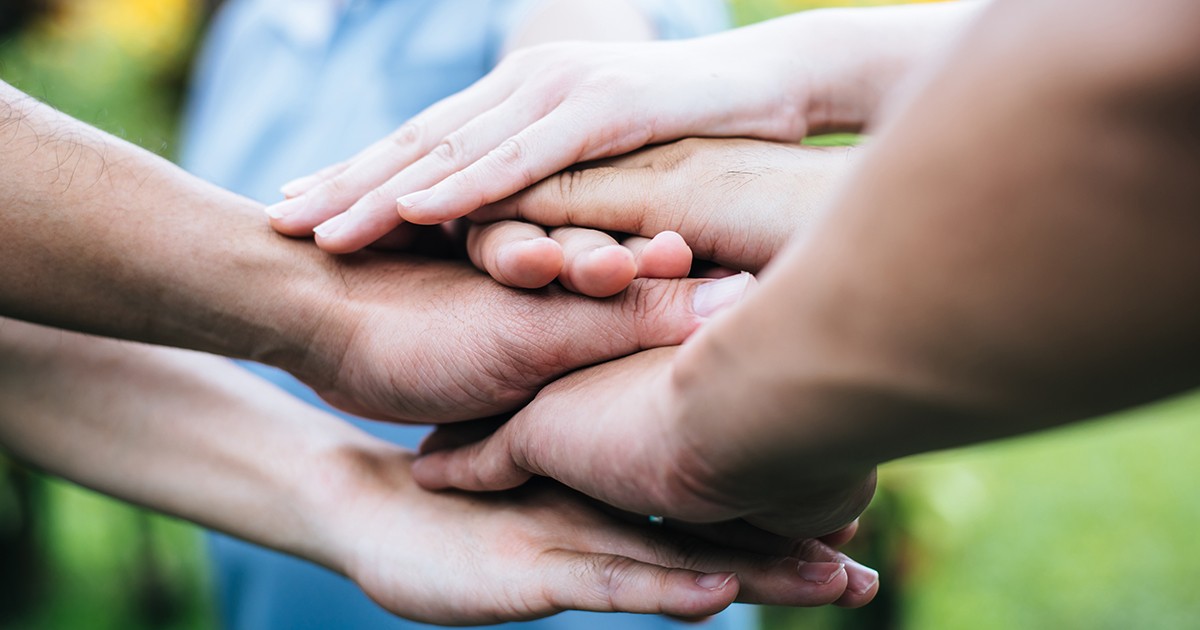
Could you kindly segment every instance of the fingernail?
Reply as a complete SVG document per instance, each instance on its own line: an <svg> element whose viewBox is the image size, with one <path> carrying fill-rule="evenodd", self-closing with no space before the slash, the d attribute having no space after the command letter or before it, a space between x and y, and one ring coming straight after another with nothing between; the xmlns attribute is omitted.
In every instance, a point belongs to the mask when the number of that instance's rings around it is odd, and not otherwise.
<svg viewBox="0 0 1200 630"><path fill-rule="evenodd" d="M280 193L289 198L299 195L304 188L304 185L310 177L306 176L289 181L280 187Z"/></svg>
<svg viewBox="0 0 1200 630"><path fill-rule="evenodd" d="M406 208L410 208L422 204L433 196L435 189L431 188L408 194L397 199L398 204Z"/></svg>
<svg viewBox="0 0 1200 630"><path fill-rule="evenodd" d="M288 199L268 206L264 209L267 215L273 219L282 219L295 213L301 206L301 202L296 199Z"/></svg>
<svg viewBox="0 0 1200 630"><path fill-rule="evenodd" d="M845 566L840 563L812 562L802 562L799 563L797 571L799 575L803 580L820 585L830 584L837 576L845 571Z"/></svg>
<svg viewBox="0 0 1200 630"><path fill-rule="evenodd" d="M717 574L707 574L699 576L696 581L697 585L708 590L721 590L735 577L735 573L719 573Z"/></svg>
<svg viewBox="0 0 1200 630"><path fill-rule="evenodd" d="M695 313L703 318L711 317L723 310L740 302L746 294L750 286L756 283L754 276L745 272L730 277L702 284L695 291L693 305Z"/></svg>
<svg viewBox="0 0 1200 630"><path fill-rule="evenodd" d="M348 218L349 212L344 212L333 217L314 228L314 233L323 238L328 238L336 234Z"/></svg>
<svg viewBox="0 0 1200 630"><path fill-rule="evenodd" d="M855 571L848 571L849 577L847 585L847 589L856 594L862 595L871 590L879 581L879 574L875 570L852 561Z"/></svg>

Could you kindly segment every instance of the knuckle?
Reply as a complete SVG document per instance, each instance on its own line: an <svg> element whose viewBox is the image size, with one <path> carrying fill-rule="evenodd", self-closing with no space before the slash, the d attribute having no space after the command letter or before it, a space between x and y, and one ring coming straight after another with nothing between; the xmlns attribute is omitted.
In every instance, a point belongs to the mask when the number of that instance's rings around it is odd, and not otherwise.
<svg viewBox="0 0 1200 630"><path fill-rule="evenodd" d="M447 164L458 165L464 160L466 154L464 141L462 135L457 132L444 137L430 153L432 157Z"/></svg>
<svg viewBox="0 0 1200 630"><path fill-rule="evenodd" d="M506 164L514 164L519 163L527 157L528 151L523 140L517 137L513 137L506 140L492 152L492 157Z"/></svg>
<svg viewBox="0 0 1200 630"><path fill-rule="evenodd" d="M417 121L410 121L403 124L392 133L389 138L394 144L403 147L420 144L425 136L423 124Z"/></svg>
<svg viewBox="0 0 1200 630"><path fill-rule="evenodd" d="M396 206L395 195L390 193L386 187L377 187L366 193L355 205L355 209L366 209L372 211L378 210L384 208L391 210Z"/></svg>
<svg viewBox="0 0 1200 630"><path fill-rule="evenodd" d="M314 192L314 197L324 203L334 204L343 202L348 197L352 195L355 187L349 179L344 175L340 175L332 178L319 186Z"/></svg>
<svg viewBox="0 0 1200 630"><path fill-rule="evenodd" d="M635 562L628 557L611 556L591 556L583 560L582 572L593 578L589 582L592 586L596 600L606 605L611 609L616 607L619 594L628 589L635 572L634 568Z"/></svg>
<svg viewBox="0 0 1200 630"><path fill-rule="evenodd" d="M525 140L519 137L513 137L506 140L489 154L490 158L496 161L497 165L507 173L516 177L523 188L533 184L535 180L528 166L528 159L531 154Z"/></svg>
<svg viewBox="0 0 1200 630"><path fill-rule="evenodd" d="M625 293L624 307L628 314L636 321L643 321L665 312L680 296L682 284L677 282L663 281L648 281L633 284Z"/></svg>

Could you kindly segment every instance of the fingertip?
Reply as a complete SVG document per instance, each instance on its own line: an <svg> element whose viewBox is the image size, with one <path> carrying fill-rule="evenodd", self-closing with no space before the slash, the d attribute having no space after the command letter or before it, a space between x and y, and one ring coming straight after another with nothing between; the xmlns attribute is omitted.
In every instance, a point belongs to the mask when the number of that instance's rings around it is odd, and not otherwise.
<svg viewBox="0 0 1200 630"><path fill-rule="evenodd" d="M314 226L311 221L307 219L308 211L306 200L297 198L279 202L265 207L264 211L268 218L270 226L279 233L294 237L307 237L311 235Z"/></svg>
<svg viewBox="0 0 1200 630"><path fill-rule="evenodd" d="M820 537L820 541L833 548L838 548L844 545L854 538L857 533L860 519L856 519L841 529L827 535Z"/></svg>
<svg viewBox="0 0 1200 630"><path fill-rule="evenodd" d="M687 618L700 618L718 614L736 601L741 589L741 583L736 573L730 572L696 574L690 585L692 593L684 594L679 600L667 603L664 607L666 614Z"/></svg>
<svg viewBox="0 0 1200 630"><path fill-rule="evenodd" d="M466 215L477 208L461 208L464 204L441 186L434 187L404 195L396 200L397 211L403 220L412 223L422 225L433 225L443 223Z"/></svg>
<svg viewBox="0 0 1200 630"><path fill-rule="evenodd" d="M693 260L693 252L681 235L672 231L663 231L648 242L637 256L637 276L644 278L686 278L690 272Z"/></svg>
<svg viewBox="0 0 1200 630"><path fill-rule="evenodd" d="M609 245L586 252L574 264L571 273L571 283L576 291L588 296L600 298L613 296L627 288L637 275L637 264L633 253L625 247L618 245Z"/></svg>
<svg viewBox="0 0 1200 630"><path fill-rule="evenodd" d="M301 195L308 188L307 183L307 178L299 178L286 183L280 187L279 192L283 195L285 199L291 199Z"/></svg>
<svg viewBox="0 0 1200 630"><path fill-rule="evenodd" d="M847 580L845 593L834 603L840 607L855 608L863 606L873 600L880 586L878 572L857 562L842 554L842 560L846 566Z"/></svg>
<svg viewBox="0 0 1200 630"><path fill-rule="evenodd" d="M533 289L546 286L559 276L562 271L564 260L562 247L555 241L547 237L542 237L508 243L502 246L496 256L497 269L492 275L499 281L507 285L520 288Z"/></svg>
<svg viewBox="0 0 1200 630"><path fill-rule="evenodd" d="M434 491L446 490L452 487L446 478L445 471L445 461L441 451L435 451L430 453L419 455L414 461L411 467L411 472L413 479L418 485L427 490Z"/></svg>
<svg viewBox="0 0 1200 630"><path fill-rule="evenodd" d="M736 574L731 572L726 573L704 574L697 576L695 582L697 587L707 591L718 591L726 589L730 583L736 580Z"/></svg>

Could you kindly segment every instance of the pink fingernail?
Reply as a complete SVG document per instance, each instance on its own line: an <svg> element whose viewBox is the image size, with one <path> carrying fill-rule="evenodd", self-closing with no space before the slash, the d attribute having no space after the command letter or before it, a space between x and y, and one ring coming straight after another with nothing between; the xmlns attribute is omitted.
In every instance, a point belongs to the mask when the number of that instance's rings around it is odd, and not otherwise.
<svg viewBox="0 0 1200 630"><path fill-rule="evenodd" d="M875 570L854 562L856 566L854 572L849 572L849 577L847 585L847 590L860 595L865 594L871 590L879 581L879 574Z"/></svg>
<svg viewBox="0 0 1200 630"><path fill-rule="evenodd" d="M715 574L707 574L699 576L696 581L697 585L704 589L716 591L725 588L735 576L735 573L719 573Z"/></svg>
<svg viewBox="0 0 1200 630"><path fill-rule="evenodd" d="M693 309L696 314L706 318L711 317L723 310L740 302L756 281L751 274L744 272L739 274L700 285L696 290L693 301Z"/></svg>
<svg viewBox="0 0 1200 630"><path fill-rule="evenodd" d="M398 204L406 208L412 208L425 202L433 196L436 188L430 188L423 190L408 194L397 199Z"/></svg>
<svg viewBox="0 0 1200 630"><path fill-rule="evenodd" d="M798 567L798 574L803 580L820 585L830 584L838 575L845 572L845 566L841 563L809 562L801 562Z"/></svg>
<svg viewBox="0 0 1200 630"><path fill-rule="evenodd" d="M349 212L344 212L333 217L314 228L314 233L323 238L328 238L337 233L348 218Z"/></svg>

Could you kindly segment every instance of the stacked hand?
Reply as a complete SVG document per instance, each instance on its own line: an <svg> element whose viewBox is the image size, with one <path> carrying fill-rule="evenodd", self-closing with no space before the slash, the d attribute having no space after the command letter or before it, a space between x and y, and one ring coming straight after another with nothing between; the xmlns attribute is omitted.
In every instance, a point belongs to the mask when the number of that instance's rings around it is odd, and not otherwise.
<svg viewBox="0 0 1200 630"><path fill-rule="evenodd" d="M551 481L539 480L514 491L474 496L455 492L431 493L395 482L408 476L409 457L386 455L363 466L349 488L334 486L343 515L336 519L344 529L329 532L335 546L351 541L344 570L384 607L412 619L447 624L477 624L538 618L569 609L671 614L682 618L712 615L734 602L795 606L839 605L860 607L873 597L876 574L835 550L853 534L853 528L826 539L777 544L754 551L736 548L733 542L709 543L687 534L615 514ZM403 544L396 544L397 532L403 532Z"/></svg>
<svg viewBox="0 0 1200 630"><path fill-rule="evenodd" d="M573 374L543 389L532 403L480 442L470 427L442 426L427 442L413 472L418 482L431 489L455 488L474 491L493 491L516 487L535 475L549 476L600 500L633 512L662 515L693 523L723 523L714 527L693 527L691 532L722 540L730 534L727 521L740 521L750 526L735 529L748 544L777 537L796 539L824 536L838 531L854 521L871 499L874 489L874 469L831 472L811 470L804 462L782 461L777 433L760 430L761 424L741 423L736 436L728 435L729 424L738 418L721 414L725 410L694 408L679 394L687 377L686 350L667 348L649 351ZM757 408L738 409L746 419L772 414L771 400L761 400ZM864 593L871 584L851 583L852 591Z"/></svg>
<svg viewBox="0 0 1200 630"><path fill-rule="evenodd" d="M623 154L646 145L694 135L755 137L797 141L807 133L813 73L781 51L791 44L783 29L771 27L759 31L738 31L690 41L631 44L570 43L539 46L514 53L475 85L434 105L353 158L283 186L287 200L267 209L274 229L293 236L316 234L318 246L332 253L352 252L374 243L391 244L411 241L413 225L443 224L517 192L573 164ZM692 255L677 235L642 234L621 242L598 230L559 229L548 232L534 225L506 225L477 235L474 260L505 285L535 289L558 278L571 290L598 297L616 294L636 277L683 277L688 273ZM761 51L747 60L745 50Z"/></svg>

